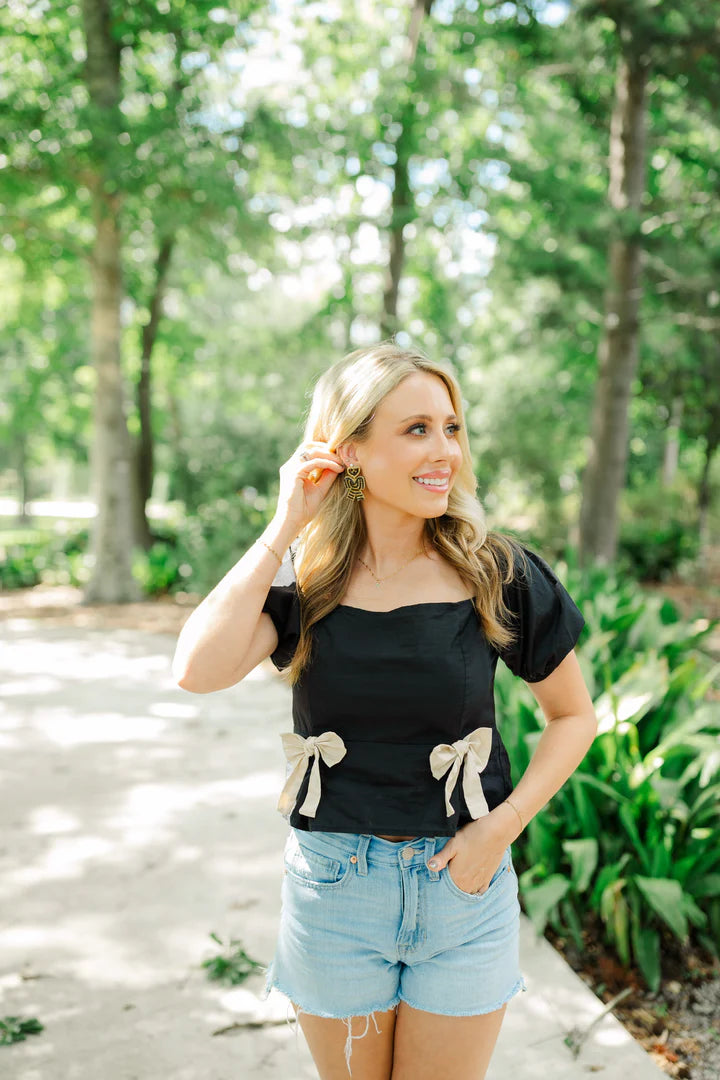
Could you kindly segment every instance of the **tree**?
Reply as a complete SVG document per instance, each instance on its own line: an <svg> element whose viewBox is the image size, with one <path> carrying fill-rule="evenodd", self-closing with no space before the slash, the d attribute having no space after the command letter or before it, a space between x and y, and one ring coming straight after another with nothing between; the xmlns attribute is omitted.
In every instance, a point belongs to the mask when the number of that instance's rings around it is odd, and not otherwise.
<svg viewBox="0 0 720 1080"><path fill-rule="evenodd" d="M112 167L117 137L120 132L120 47L113 34L111 0L83 0L83 15L87 52L84 75L90 107L92 143L86 181L91 192L95 238L91 257L93 300L91 327L91 357L95 372L93 445L91 458L94 496L98 510L92 535L93 570L85 592L85 602L121 602L140 598L139 586L132 576L132 496L133 474L120 355L120 306L123 294L121 268L121 196Z"/></svg>
<svg viewBox="0 0 720 1080"><path fill-rule="evenodd" d="M639 357L642 252L643 248L643 207L647 191L646 162L647 92L650 76L690 74L693 92L717 104L720 99L720 29L715 5L702 1L680 13L675 3L615 0L592 0L583 11L584 16L612 20L617 47L616 92L610 130L608 200L614 214L608 250L608 273L598 375L592 417L590 452L583 478L583 498L580 517L580 561L610 562L615 559L618 531L618 500L626 481L630 400Z"/></svg>
<svg viewBox="0 0 720 1080"><path fill-rule="evenodd" d="M615 101L610 126L608 201L616 216L608 249L603 331L599 351L599 365L591 423L590 451L583 477L583 495L580 519L580 558L604 562L614 561L618 530L617 511L619 495L624 488L629 426L629 405L639 352L640 277L641 253L639 218L645 188L646 98L649 60L630 29L622 24L618 27L620 51L617 68Z"/></svg>

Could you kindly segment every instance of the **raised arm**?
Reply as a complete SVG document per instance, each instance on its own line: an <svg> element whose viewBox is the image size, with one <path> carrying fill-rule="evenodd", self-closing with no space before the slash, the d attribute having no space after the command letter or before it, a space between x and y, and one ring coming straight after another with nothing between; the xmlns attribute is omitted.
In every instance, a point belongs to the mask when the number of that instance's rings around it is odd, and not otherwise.
<svg viewBox="0 0 720 1080"><path fill-rule="evenodd" d="M336 477L344 469L336 455L320 442L302 444L308 453L307 460L300 459L300 446L280 469L280 489L276 514L263 533L191 614L180 632L172 665L172 673L179 686L194 693L207 693L233 685L250 669L248 657L261 626L262 609L282 558L289 545L318 509ZM275 638L269 616L265 616L268 638L261 651L256 644L251 666L255 666L265 649L271 652ZM314 469L318 478L317 483L309 478ZM277 558L264 544L276 550Z"/></svg>

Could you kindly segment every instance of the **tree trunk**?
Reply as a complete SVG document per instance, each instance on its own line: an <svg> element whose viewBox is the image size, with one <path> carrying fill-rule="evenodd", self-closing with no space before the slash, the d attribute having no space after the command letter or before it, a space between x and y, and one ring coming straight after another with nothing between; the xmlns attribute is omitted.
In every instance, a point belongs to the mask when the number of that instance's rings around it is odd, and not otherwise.
<svg viewBox="0 0 720 1080"><path fill-rule="evenodd" d="M195 492L184 446L181 412L177 399L172 390L168 389L166 393L166 408L168 416L168 428L166 440L169 446L170 456L173 463L173 468L170 473L170 481L168 493L168 500L179 500L185 503L186 509L191 512L195 509Z"/></svg>
<svg viewBox="0 0 720 1080"><path fill-rule="evenodd" d="M400 113L401 132L395 144L396 158L393 169L394 179L392 198L390 236L390 254L383 295L383 308L380 320L381 337L390 338L398 329L397 302L405 255L404 227L414 216L413 198L410 186L408 160L412 140L410 136L415 115L415 106L409 99L407 85ZM416 59L417 49L423 19L430 13L433 0L415 0L412 10L405 51L406 70L409 76Z"/></svg>
<svg viewBox="0 0 720 1080"><path fill-rule="evenodd" d="M580 563L608 564L614 561L617 548L619 498L625 484L629 429L629 404L638 361L641 247L639 237L639 216L645 183L645 98L647 82L647 66L634 52L631 43L626 43L618 64L615 101L611 124L609 166L609 201L616 213L616 221L609 247L604 329L599 349L599 368L592 418L590 451L583 479L583 494L580 521Z"/></svg>
<svg viewBox="0 0 720 1080"><path fill-rule="evenodd" d="M702 471L698 487L697 501L698 505L699 562L701 572L708 567L710 556L710 511L712 496L710 477L713 460L720 444L720 413L717 409L712 413L706 436L705 452Z"/></svg>
<svg viewBox="0 0 720 1080"><path fill-rule="evenodd" d="M91 259L92 277L91 356L95 374L91 463L97 513L93 524L91 545L94 564L84 597L84 603L133 601L140 597L140 589L132 574L132 454L124 404L124 390L120 360L121 242L119 219L121 199L113 179L111 161L116 148L119 128L120 66L119 44L112 37L110 0L82 0L86 45L85 80L92 108L94 171L88 181L91 189L95 237Z"/></svg>
<svg viewBox="0 0 720 1080"><path fill-rule="evenodd" d="M671 487L676 477L679 459L679 439L683 413L684 402L682 396L675 396L672 402L671 413L665 433L665 438L662 473L662 487L667 488Z"/></svg>
<svg viewBox="0 0 720 1080"><path fill-rule="evenodd" d="M20 436L17 440L16 444L17 448L17 462L18 494L19 495L17 521L18 525L27 525L30 521L30 516L28 508L28 504L30 496L29 489L26 455L26 442L24 436Z"/></svg>
<svg viewBox="0 0 720 1080"><path fill-rule="evenodd" d="M405 254L404 226L410 221L413 214L412 203L412 195L409 182L407 149L410 143L410 134L414 107L406 102L401 115L402 130L395 144L396 159L393 167L394 181L392 200L390 235L390 253L383 298L383 309L381 319L381 338L389 338L398 330L397 309L398 294Z"/></svg>
<svg viewBox="0 0 720 1080"><path fill-rule="evenodd" d="M150 304L150 319L142 330L141 368L136 388L136 402L139 416L140 432L134 446L135 481L133 485L134 521L134 543L147 551L153 543L152 536L146 513L146 505L152 493L154 474L154 450L152 426L151 363L152 354L156 339L171 257L175 238L167 238L162 241L155 263L155 285Z"/></svg>

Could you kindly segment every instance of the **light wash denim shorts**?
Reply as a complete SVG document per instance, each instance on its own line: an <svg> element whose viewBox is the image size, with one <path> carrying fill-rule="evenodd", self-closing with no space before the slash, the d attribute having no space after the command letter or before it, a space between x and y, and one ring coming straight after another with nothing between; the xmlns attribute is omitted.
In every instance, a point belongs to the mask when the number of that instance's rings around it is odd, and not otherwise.
<svg viewBox="0 0 720 1080"><path fill-rule="evenodd" d="M426 862L450 840L446 835L394 842L366 834L298 830L291 827L284 849L280 923L275 954L267 970L263 1000L275 986L303 1012L346 1020L348 1031L345 1054L349 1072L353 1035L351 1017L360 1016L377 1024L374 1013L386 1011L403 1000L416 1009L459 1017L495 1011L526 986L519 964L519 915L518 884L509 845L485 893L467 894L454 883L448 869L430 870Z"/></svg>

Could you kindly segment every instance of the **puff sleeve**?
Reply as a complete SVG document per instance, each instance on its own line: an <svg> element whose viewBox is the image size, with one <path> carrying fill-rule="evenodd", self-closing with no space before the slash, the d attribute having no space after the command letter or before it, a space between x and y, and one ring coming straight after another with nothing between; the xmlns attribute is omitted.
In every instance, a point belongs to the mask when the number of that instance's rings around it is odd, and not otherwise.
<svg viewBox="0 0 720 1080"><path fill-rule="evenodd" d="M276 668L281 671L291 663L300 635L300 605L293 565L294 553L291 547L286 554L270 588L262 609L272 620L278 635L278 645L270 658Z"/></svg>
<svg viewBox="0 0 720 1080"><path fill-rule="evenodd" d="M574 647L585 624L584 617L552 569L542 557L524 545L520 545L528 558L527 577L522 564L516 555L516 576L512 583L503 586L503 599L514 616L512 626L516 633L516 641L512 646L498 651L501 658L513 673L527 682L538 682L549 676Z"/></svg>

